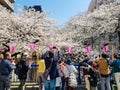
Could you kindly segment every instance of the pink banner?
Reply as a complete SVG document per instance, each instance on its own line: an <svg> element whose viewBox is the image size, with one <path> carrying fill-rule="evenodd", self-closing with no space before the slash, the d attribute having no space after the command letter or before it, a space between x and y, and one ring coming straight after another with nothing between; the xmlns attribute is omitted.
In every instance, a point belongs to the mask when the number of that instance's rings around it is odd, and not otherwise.
<svg viewBox="0 0 120 90"><path fill-rule="evenodd" d="M11 45L10 47L10 51L12 54L15 50L15 46Z"/></svg>
<svg viewBox="0 0 120 90"><path fill-rule="evenodd" d="M105 54L106 53L108 52L108 46L103 46L103 50Z"/></svg>
<svg viewBox="0 0 120 90"><path fill-rule="evenodd" d="M68 46L68 53L71 54L72 52L73 47L72 46Z"/></svg>
<svg viewBox="0 0 120 90"><path fill-rule="evenodd" d="M30 48L33 52L36 48L36 44L32 43L31 45L30 43Z"/></svg>
<svg viewBox="0 0 120 90"><path fill-rule="evenodd" d="M87 46L86 49L86 51L89 55L91 51L91 46Z"/></svg>

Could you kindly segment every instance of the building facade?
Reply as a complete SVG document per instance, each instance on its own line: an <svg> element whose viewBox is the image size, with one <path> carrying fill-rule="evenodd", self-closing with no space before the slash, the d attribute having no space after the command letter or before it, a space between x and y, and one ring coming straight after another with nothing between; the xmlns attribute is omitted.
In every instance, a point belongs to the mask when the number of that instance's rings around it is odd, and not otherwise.
<svg viewBox="0 0 120 90"><path fill-rule="evenodd" d="M8 9L12 11L14 11L14 6L13 5L15 1L16 0L0 0L0 4Z"/></svg>
<svg viewBox="0 0 120 90"><path fill-rule="evenodd" d="M93 12L95 9L100 8L98 7L104 3L110 3L114 1L115 0L91 0L91 2L88 9L88 12Z"/></svg>

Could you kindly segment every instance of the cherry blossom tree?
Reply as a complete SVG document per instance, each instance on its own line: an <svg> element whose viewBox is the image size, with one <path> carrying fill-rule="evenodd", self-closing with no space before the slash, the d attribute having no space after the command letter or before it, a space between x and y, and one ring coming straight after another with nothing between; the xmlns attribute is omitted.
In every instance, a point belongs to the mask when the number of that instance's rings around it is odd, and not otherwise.
<svg viewBox="0 0 120 90"><path fill-rule="evenodd" d="M2 43L6 43L8 45L13 45L17 48L14 48L19 51L28 50L29 50L29 47L30 43L34 42L35 40L39 40L40 45L41 49L43 46L47 46L51 37L51 30L54 31L54 20L47 18L46 14L43 12L44 13L37 12L31 11L33 10L26 11L22 11L20 15L17 15L11 12L5 8L1 6L0 7L0 17L1 15L0 19L1 23L0 21L0 41L2 46Z"/></svg>
<svg viewBox="0 0 120 90"><path fill-rule="evenodd" d="M41 50L42 49L50 44L60 46L60 47L65 46L65 47L69 46L69 45L74 47L74 51L76 52L85 51L85 47L86 45L90 45L96 50L102 45L106 43L109 43L112 38L110 38L116 36L119 40L120 42L120 34L119 36L120 29L119 24L120 26L120 0L116 0L112 3L104 3L92 12L82 13L84 14L79 14L70 19L67 23L63 29L63 27L55 26L53 20L48 18L44 12L42 13L31 11L32 10L26 11L22 11L19 16L13 13L12 13L6 9L1 6L0 7L0 33L0 40L2 45L2 43L6 43L9 45L14 45L16 46L16 50L28 50L29 48L29 44L35 41L35 40L39 40L40 46ZM117 41L115 38L113 41Z"/></svg>
<svg viewBox="0 0 120 90"><path fill-rule="evenodd" d="M119 31L120 31L119 24L118 25L120 18L120 10L119 12L120 6L120 1L118 0L116 0L112 3L104 3L92 12L82 13L84 14L79 14L75 16L69 20L66 26L63 30L62 32L66 32L66 37L65 37L63 41L69 42L69 41L74 44L75 44L76 50L77 51L84 51L85 46L88 45L94 44L93 48L97 49L97 48L102 46L103 44L108 43L110 42L109 38L110 40L111 35L116 35L118 39L118 35L120 35L115 33ZM62 34L63 37L65 34ZM116 43L115 41L114 43ZM79 46L79 50L78 48ZM120 40L120 37L119 38Z"/></svg>

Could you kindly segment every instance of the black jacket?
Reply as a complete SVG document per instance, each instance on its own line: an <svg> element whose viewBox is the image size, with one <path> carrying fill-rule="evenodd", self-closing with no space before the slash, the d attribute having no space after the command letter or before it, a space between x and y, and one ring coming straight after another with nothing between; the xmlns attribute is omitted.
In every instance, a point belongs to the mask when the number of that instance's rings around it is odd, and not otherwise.
<svg viewBox="0 0 120 90"><path fill-rule="evenodd" d="M18 68L19 72L18 77L20 80L25 79L27 78L27 74L29 67L29 65L25 62L27 61L21 60L16 64L16 68Z"/></svg>

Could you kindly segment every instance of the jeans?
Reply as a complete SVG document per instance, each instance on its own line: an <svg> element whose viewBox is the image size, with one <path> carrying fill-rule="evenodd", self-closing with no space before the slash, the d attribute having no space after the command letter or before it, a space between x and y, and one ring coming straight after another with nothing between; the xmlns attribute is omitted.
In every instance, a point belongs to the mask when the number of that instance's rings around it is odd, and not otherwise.
<svg viewBox="0 0 120 90"><path fill-rule="evenodd" d="M115 79L117 86L118 90L120 90L120 72L116 72L118 73L115 73Z"/></svg>
<svg viewBox="0 0 120 90"><path fill-rule="evenodd" d="M18 88L18 90L25 90L25 84L26 80L20 80L20 84Z"/></svg>
<svg viewBox="0 0 120 90"><path fill-rule="evenodd" d="M4 75L0 75L0 90L4 90L6 87L6 90L10 90L11 81L11 77Z"/></svg>
<svg viewBox="0 0 120 90"><path fill-rule="evenodd" d="M110 83L110 77L100 77L101 85L101 90L111 90ZM105 86L106 84L106 88Z"/></svg>
<svg viewBox="0 0 120 90"><path fill-rule="evenodd" d="M55 90L56 84L56 79L51 79L53 80L45 80L44 83L45 90Z"/></svg>

